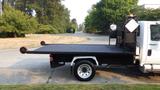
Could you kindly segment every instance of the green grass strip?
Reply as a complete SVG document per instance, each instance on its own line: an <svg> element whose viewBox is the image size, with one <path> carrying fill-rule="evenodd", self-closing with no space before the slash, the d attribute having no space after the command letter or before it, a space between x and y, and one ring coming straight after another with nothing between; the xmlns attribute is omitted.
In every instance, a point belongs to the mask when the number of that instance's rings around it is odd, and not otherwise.
<svg viewBox="0 0 160 90"><path fill-rule="evenodd" d="M48 84L44 85L0 85L0 90L160 90L160 85L124 85L112 84L114 85L110 84L103 84L99 85L95 84L87 84L85 85L81 84L77 85L78 84L74 85L68 84L69 85L64 85L60 84L60 85L51 84Z"/></svg>

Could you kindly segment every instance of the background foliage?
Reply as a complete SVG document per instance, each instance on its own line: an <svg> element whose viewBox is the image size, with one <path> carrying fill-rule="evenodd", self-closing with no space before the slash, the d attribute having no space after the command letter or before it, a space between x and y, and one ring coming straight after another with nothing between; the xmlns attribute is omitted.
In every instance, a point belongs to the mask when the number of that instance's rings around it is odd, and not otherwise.
<svg viewBox="0 0 160 90"><path fill-rule="evenodd" d="M104 33L104 32L108 33L109 31L109 26L114 23L114 24L118 24L117 25L120 30L126 20L126 16L131 13L135 14L138 18L140 20L146 20L155 21L160 20L160 9L146 9L141 6L138 6L137 4L138 0L101 0L101 1L94 5L90 11L89 10L89 15L86 17L85 22L86 32L95 33L100 33L98 32Z"/></svg>
<svg viewBox="0 0 160 90"><path fill-rule="evenodd" d="M72 32L74 33L77 29L78 27L77 23L75 19L70 20L69 10L63 5L61 4L61 0L4 0L3 4L6 4L7 6L3 8L4 12L2 16L0 16L0 36L3 37L11 37L24 36L24 34L33 33L42 33L40 34L46 33L55 34L59 33ZM129 13L133 13L137 16L139 20L148 20L153 21L160 20L160 9L146 9L142 7L137 5L138 0L101 0L101 1L94 5L93 6L85 20L85 24L84 22L86 32L95 33L108 33L109 31L109 27L112 23L117 24L120 30L123 25L125 21L126 17ZM36 17L32 17L32 16L26 14L26 12L30 11L34 9L37 13Z"/></svg>
<svg viewBox="0 0 160 90"><path fill-rule="evenodd" d="M1 22L0 32L1 34L0 36L4 35L5 36L9 36L4 34L6 33L22 33L26 34L31 33L48 33L53 34L60 33L64 33L68 30L67 29L71 28L71 24L70 17L69 13L70 13L68 9L64 7L65 6L61 4L61 0L4 0L3 4L6 4L6 6L12 6L9 8L4 7L4 9L3 16L0 18ZM31 16L26 14L28 12L32 10L35 10L37 14L35 18ZM10 35L12 36L16 36L16 34L14 35ZM7 23L7 25L3 25ZM18 23L22 22L21 23L21 24ZM7 20L9 19L10 21ZM18 34L17 36L19 36Z"/></svg>
<svg viewBox="0 0 160 90"><path fill-rule="evenodd" d="M35 33L38 28L38 23L36 19L29 16L22 12L18 10L13 9L12 7L6 5L4 11L3 15L1 16L0 17L0 29L1 37L15 37L24 36L24 34Z"/></svg>
<svg viewBox="0 0 160 90"><path fill-rule="evenodd" d="M52 27L57 29L56 32L58 31L58 33L62 33L66 32L66 31L70 26L70 18L69 11L68 9L64 7L65 6L61 4L61 0L17 0L17 2L15 3L17 3L15 7L20 10L26 11L27 8L27 10L34 9L35 9L37 13L37 19L40 24L48 25L48 26L52 26ZM55 32L54 30L53 33ZM49 28L51 27L47 27Z"/></svg>
<svg viewBox="0 0 160 90"><path fill-rule="evenodd" d="M90 32L93 30L95 32L106 32L109 28L110 24L114 23L118 25L119 25L124 21L126 16L132 9L134 7L137 5L137 0L101 0L100 2L93 6L91 11L90 11L88 16L86 18L85 23L86 29L89 33Z"/></svg>
<svg viewBox="0 0 160 90"><path fill-rule="evenodd" d="M160 8L155 9L151 9L151 8L146 9L142 7L137 7L135 10L135 14L137 15L139 20L143 20L152 21L159 21L160 19Z"/></svg>

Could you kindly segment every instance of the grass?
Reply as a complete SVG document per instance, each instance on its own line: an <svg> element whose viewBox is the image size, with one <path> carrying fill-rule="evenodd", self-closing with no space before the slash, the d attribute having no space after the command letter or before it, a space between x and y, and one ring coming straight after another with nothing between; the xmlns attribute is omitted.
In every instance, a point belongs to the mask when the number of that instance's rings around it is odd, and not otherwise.
<svg viewBox="0 0 160 90"><path fill-rule="evenodd" d="M60 85L49 84L45 85L0 85L0 90L160 90L160 85L126 85L112 84L114 85L110 84L105 84L97 85L91 84L81 85L83 84L79 85Z"/></svg>
<svg viewBox="0 0 160 90"><path fill-rule="evenodd" d="M87 40L88 39L79 37L71 36L65 36L55 35L43 34L45 35L41 34L43 35L39 34L41 35L35 34L31 34L29 35L28 35L24 38L0 38L0 49L12 49L19 48L23 46L30 47L38 47L40 46L40 42L42 41L46 41L46 43L57 44L63 43L64 44L68 44L79 43Z"/></svg>

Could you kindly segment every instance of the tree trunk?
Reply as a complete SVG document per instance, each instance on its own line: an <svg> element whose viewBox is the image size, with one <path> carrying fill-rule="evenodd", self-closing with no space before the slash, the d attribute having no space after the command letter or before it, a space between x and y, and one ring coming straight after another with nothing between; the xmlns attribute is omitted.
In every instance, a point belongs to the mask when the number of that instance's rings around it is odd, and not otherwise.
<svg viewBox="0 0 160 90"><path fill-rule="evenodd" d="M13 34L14 39L15 38L17 37L17 33L15 31Z"/></svg>
<svg viewBox="0 0 160 90"><path fill-rule="evenodd" d="M24 3L23 10L25 13L26 9L27 0L24 0Z"/></svg>

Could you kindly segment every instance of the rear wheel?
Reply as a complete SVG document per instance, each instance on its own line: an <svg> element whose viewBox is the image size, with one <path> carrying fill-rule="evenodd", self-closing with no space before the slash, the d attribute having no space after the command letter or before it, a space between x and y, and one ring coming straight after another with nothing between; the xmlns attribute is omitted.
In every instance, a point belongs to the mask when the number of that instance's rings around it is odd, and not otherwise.
<svg viewBox="0 0 160 90"><path fill-rule="evenodd" d="M92 78L93 80L93 78L95 75L95 68L93 63L89 61L85 60L81 61L80 61L75 64L74 69L74 75L78 80L83 81L90 81Z"/></svg>

